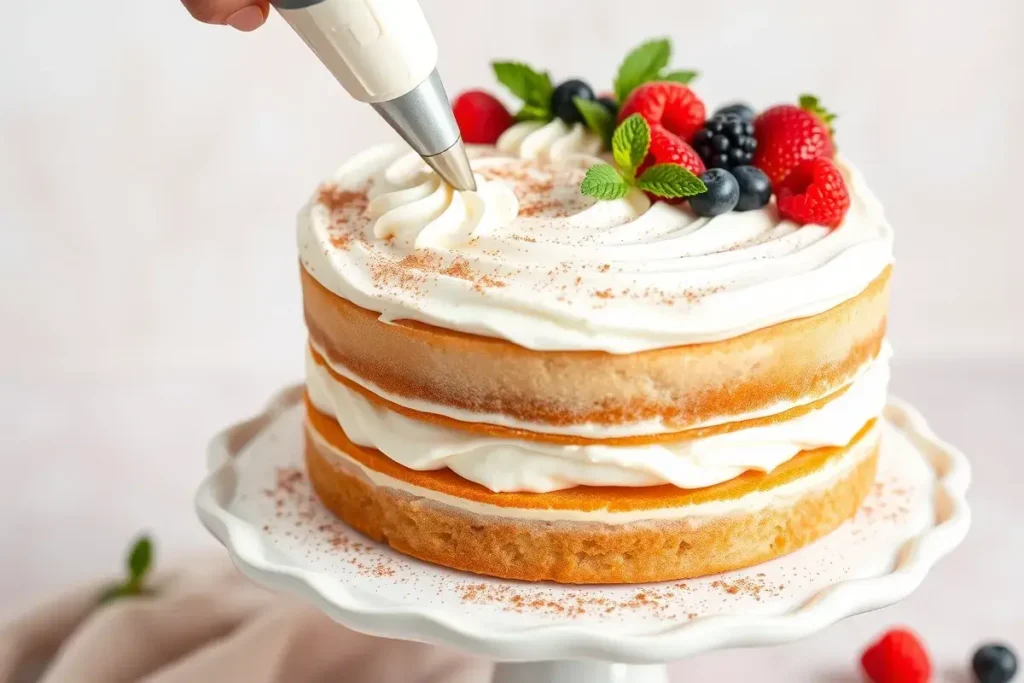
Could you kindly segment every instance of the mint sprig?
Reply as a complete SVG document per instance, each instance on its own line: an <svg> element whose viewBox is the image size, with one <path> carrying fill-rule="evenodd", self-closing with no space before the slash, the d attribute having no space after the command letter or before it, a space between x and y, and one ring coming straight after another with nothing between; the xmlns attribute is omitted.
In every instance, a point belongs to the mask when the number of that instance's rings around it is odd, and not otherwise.
<svg viewBox="0 0 1024 683"><path fill-rule="evenodd" d="M125 560L127 575L123 581L110 585L101 593L99 603L105 604L122 597L143 595L151 592L143 583L150 571L153 559L153 547L152 540L147 536L140 536L132 546Z"/></svg>
<svg viewBox="0 0 1024 683"><path fill-rule="evenodd" d="M592 100L588 100L575 96L574 102L588 128L600 137L605 148L610 148L612 135L615 128L615 117L604 105Z"/></svg>
<svg viewBox="0 0 1024 683"><path fill-rule="evenodd" d="M631 190L631 185L625 181L623 177L613 166L606 164L599 164L589 168L581 184L581 191L584 195L603 200L612 200L624 197Z"/></svg>
<svg viewBox="0 0 1024 683"><path fill-rule="evenodd" d="M634 89L647 82L665 80L687 84L699 75L697 71L665 71L671 57L671 44L667 37L646 42L629 52L619 68L613 86L617 101L623 103Z"/></svg>
<svg viewBox="0 0 1024 683"><path fill-rule="evenodd" d="M516 115L517 120L534 120L547 121L552 119L551 98L554 87L548 72L539 72L527 65L519 62L491 62L497 80L524 102L523 106Z"/></svg>
<svg viewBox="0 0 1024 683"><path fill-rule="evenodd" d="M684 84L688 84L694 80L699 74L699 72L692 70L682 70L678 71L674 71L658 75L657 80L677 82Z"/></svg>
<svg viewBox="0 0 1024 683"><path fill-rule="evenodd" d="M611 144L614 161L621 171L629 178L635 177L636 171L645 159L650 147L650 128L646 120L640 114L634 114L623 121L615 130L613 134Z"/></svg>
<svg viewBox="0 0 1024 683"><path fill-rule="evenodd" d="M640 114L634 114L626 119L615 129L611 139L612 154L617 168L607 164L598 164L589 168L581 184L581 194L601 200L612 200L625 197L634 186L659 197L670 198L687 197L706 192L707 188L703 181L689 170L679 164L656 164L649 167L637 178L636 172L647 156L650 145L650 126Z"/></svg>
<svg viewBox="0 0 1024 683"><path fill-rule="evenodd" d="M707 188L701 179L683 166L676 164L664 163L653 165L646 169L636 181L636 185L641 189L661 197L670 198L688 197L706 192Z"/></svg>

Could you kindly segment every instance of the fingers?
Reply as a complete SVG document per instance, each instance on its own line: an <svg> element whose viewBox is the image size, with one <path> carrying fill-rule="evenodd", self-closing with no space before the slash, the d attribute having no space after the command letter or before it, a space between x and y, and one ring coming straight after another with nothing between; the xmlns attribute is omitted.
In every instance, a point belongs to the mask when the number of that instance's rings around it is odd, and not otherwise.
<svg viewBox="0 0 1024 683"><path fill-rule="evenodd" d="M265 21L269 12L269 0L182 0L183 4L194 18L205 23L229 25L241 31L252 31L260 27Z"/></svg>

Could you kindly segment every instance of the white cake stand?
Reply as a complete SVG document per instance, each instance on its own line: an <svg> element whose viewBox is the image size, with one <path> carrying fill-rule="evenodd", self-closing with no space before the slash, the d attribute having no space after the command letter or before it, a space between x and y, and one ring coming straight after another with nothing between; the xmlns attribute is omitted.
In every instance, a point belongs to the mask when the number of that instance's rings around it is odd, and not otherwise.
<svg viewBox="0 0 1024 683"><path fill-rule="evenodd" d="M714 649L775 644L803 638L847 616L883 607L908 596L922 581L931 567L960 543L969 528L970 514L964 497L971 475L965 456L938 440L913 408L894 399L886 409L878 482L857 517L829 536L796 553L753 568L698 580L630 586L579 587L506 581L453 571L413 560L363 538L328 514L311 494L301 463L302 427L301 387L294 387L277 396L263 414L227 429L212 441L209 453L210 474L197 491L196 508L203 523L225 546L241 571L262 585L299 594L348 628L375 635L444 645L498 660L496 683L666 683L664 663Z"/></svg>

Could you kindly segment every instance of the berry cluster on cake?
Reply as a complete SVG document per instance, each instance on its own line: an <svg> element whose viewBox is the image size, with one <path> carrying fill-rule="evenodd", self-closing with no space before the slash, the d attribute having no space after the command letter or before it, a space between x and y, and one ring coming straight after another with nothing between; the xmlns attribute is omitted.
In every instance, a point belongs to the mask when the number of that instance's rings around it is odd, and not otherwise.
<svg viewBox="0 0 1024 683"><path fill-rule="evenodd" d="M298 230L305 318L308 327L306 457L311 482L324 505L355 529L404 553L449 567L507 578L582 583L628 583L687 578L748 566L791 551L829 532L853 515L873 483L889 374L885 335L893 236L878 202L850 164L835 155L831 116L812 96L757 112L744 105L729 105L710 114L690 84L696 73L669 70L669 41L656 39L626 57L607 96L576 79L555 85L547 74L515 62L494 63L496 77L524 102L515 115L482 90L463 94L453 107L471 156L478 190L454 192L403 145L376 146L352 159L321 187L300 215Z"/></svg>

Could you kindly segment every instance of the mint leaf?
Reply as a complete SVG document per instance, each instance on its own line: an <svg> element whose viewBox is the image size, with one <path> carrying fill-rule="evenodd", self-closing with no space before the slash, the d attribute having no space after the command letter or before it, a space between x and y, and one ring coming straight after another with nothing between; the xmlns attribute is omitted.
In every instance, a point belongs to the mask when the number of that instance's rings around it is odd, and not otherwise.
<svg viewBox="0 0 1024 683"><path fill-rule="evenodd" d="M603 200L614 200L625 196L630 191L630 186L624 178L611 166L607 164L599 164L589 168L581 185L581 194Z"/></svg>
<svg viewBox="0 0 1024 683"><path fill-rule="evenodd" d="M671 45L669 39L659 39L644 43L633 50L628 54L619 68L614 83L614 90L617 99L621 104L636 87L646 82L656 79L658 74L667 66L671 55Z"/></svg>
<svg viewBox="0 0 1024 683"><path fill-rule="evenodd" d="M689 170L682 166L675 164L667 163L663 164L656 164L648 168L636 181L637 187L661 197L669 198L688 197L706 192L707 188L703 181Z"/></svg>
<svg viewBox="0 0 1024 683"><path fill-rule="evenodd" d="M696 78L700 73L696 71L673 71L668 73L660 75L657 80L677 82L685 84L688 84Z"/></svg>
<svg viewBox="0 0 1024 683"><path fill-rule="evenodd" d="M127 566L129 573L129 581L139 583L149 570L152 562L152 540L147 536L143 536L136 541L129 554L127 561Z"/></svg>
<svg viewBox="0 0 1024 683"><path fill-rule="evenodd" d="M646 157L650 144L650 129L646 120L639 114L633 114L622 122L614 131L611 144L614 160L625 176L630 180L635 177L636 170Z"/></svg>
<svg viewBox="0 0 1024 683"><path fill-rule="evenodd" d="M611 112L596 101L575 97L574 102L588 128L601 138L605 146L609 148L612 135L615 128L615 120Z"/></svg>
<svg viewBox="0 0 1024 683"><path fill-rule="evenodd" d="M126 585L120 584L115 584L104 589L99 598L99 604L106 604L122 597L129 595L131 595Z"/></svg>
<svg viewBox="0 0 1024 683"><path fill-rule="evenodd" d="M549 109L530 104L526 104L516 113L515 117L517 121L549 121L552 117Z"/></svg>
<svg viewBox="0 0 1024 683"><path fill-rule="evenodd" d="M498 81L504 85L527 105L531 105L547 112L547 118L550 119L550 102L554 87L547 72L537 72L528 65L516 62L493 62L492 67Z"/></svg>

